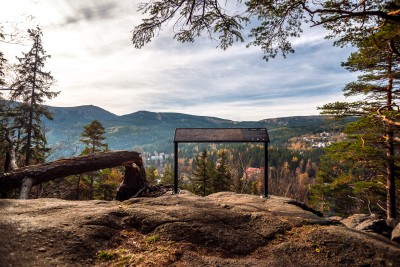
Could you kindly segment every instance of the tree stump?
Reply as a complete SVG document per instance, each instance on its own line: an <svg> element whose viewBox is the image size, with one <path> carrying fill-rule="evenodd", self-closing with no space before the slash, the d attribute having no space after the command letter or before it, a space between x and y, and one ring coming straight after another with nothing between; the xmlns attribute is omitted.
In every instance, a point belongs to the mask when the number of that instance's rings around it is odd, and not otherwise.
<svg viewBox="0 0 400 267"><path fill-rule="evenodd" d="M144 188L147 183L145 171L143 165L139 166L132 162L128 162L124 164L125 170L124 180L120 185L117 191L115 200L123 201L128 199L138 194L140 190Z"/></svg>
<svg viewBox="0 0 400 267"><path fill-rule="evenodd" d="M30 177L24 177L22 181L21 189L20 194L19 200L20 199L29 199L30 194L32 187L34 183L34 179Z"/></svg>

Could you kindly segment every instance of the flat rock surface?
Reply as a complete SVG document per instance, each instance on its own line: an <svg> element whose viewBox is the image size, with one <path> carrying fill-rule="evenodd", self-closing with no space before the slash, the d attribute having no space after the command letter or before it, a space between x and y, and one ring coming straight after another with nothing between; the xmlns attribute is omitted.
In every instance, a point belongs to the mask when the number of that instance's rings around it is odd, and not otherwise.
<svg viewBox="0 0 400 267"><path fill-rule="evenodd" d="M127 266L291 266L400 266L400 246L384 237L347 228L340 224L331 224L299 203L290 199L272 196L268 199L255 196L223 192L204 197L200 197L184 191L177 195L166 194L157 198L135 198L124 202L110 201L68 201L56 199L14 200L0 200L0 266L110 266L114 265Z"/></svg>

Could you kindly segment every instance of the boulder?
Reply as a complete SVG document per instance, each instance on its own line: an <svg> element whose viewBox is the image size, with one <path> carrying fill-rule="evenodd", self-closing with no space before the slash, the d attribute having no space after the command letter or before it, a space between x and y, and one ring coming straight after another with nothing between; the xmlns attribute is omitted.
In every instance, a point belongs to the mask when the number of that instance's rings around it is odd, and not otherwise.
<svg viewBox="0 0 400 267"><path fill-rule="evenodd" d="M327 218L328 222L332 224L340 223L343 219L342 217L338 216L331 216Z"/></svg>
<svg viewBox="0 0 400 267"><path fill-rule="evenodd" d="M342 223L347 227L353 229L355 229L358 225L367 220L371 218L369 214L354 214L346 218L341 220L341 224Z"/></svg>
<svg viewBox="0 0 400 267"><path fill-rule="evenodd" d="M391 240L396 242L399 243L400 243L400 222L393 230L391 236Z"/></svg>
<svg viewBox="0 0 400 267"><path fill-rule="evenodd" d="M341 224L342 223L349 228L351 228L356 230L376 233L382 235L386 237L390 237L391 228L387 226L385 219L376 214L355 214L345 219L341 220Z"/></svg>

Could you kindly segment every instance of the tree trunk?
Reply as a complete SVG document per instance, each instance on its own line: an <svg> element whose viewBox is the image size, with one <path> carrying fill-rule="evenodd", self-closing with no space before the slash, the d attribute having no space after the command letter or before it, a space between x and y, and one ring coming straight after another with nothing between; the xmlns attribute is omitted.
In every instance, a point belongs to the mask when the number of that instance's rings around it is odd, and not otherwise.
<svg viewBox="0 0 400 267"><path fill-rule="evenodd" d="M127 162L133 162L142 169L144 167L140 153L132 151L111 151L84 156L65 159L61 159L56 161L43 164L33 165L24 167L9 173L4 173L0 174L0 189L2 193L6 192L12 189L21 187L26 176L32 179L32 186L55 179L64 177L102 169L111 168L124 165ZM25 197L28 193L24 193Z"/></svg>
<svg viewBox="0 0 400 267"><path fill-rule="evenodd" d="M393 126L387 124L385 127L386 143L385 141L386 149L386 171L387 175L386 179L387 201L387 214L386 223L390 226L394 228L395 224L396 214L395 178L394 145L394 133ZM393 80L394 80L392 68L393 60L392 56L390 53L388 60L389 63L387 67L388 76L388 80L386 100L387 111L391 111L393 107L391 107L393 99Z"/></svg>
<svg viewBox="0 0 400 267"><path fill-rule="evenodd" d="M11 137L9 131L6 127L3 127L3 129L6 141L8 142L8 146L6 154L6 158L5 162L4 167L5 172L17 170L18 168L16 161L15 148L14 142Z"/></svg>
<svg viewBox="0 0 400 267"><path fill-rule="evenodd" d="M79 200L80 190L80 183L81 179L81 175L82 174L78 175L77 183L76 194L76 200Z"/></svg>
<svg viewBox="0 0 400 267"><path fill-rule="evenodd" d="M387 175L386 179L387 201L387 216L386 221L387 225L394 228L395 224L396 214L396 203L395 180L395 169L394 154L393 133L393 129L388 126L386 146L386 169Z"/></svg>
<svg viewBox="0 0 400 267"><path fill-rule="evenodd" d="M20 199L29 199L31 190L34 182L34 179L30 177L24 177L22 181L21 189L20 194L19 200Z"/></svg>
<svg viewBox="0 0 400 267"><path fill-rule="evenodd" d="M94 188L93 190L94 182L94 174L92 173L89 174L90 178L90 182L89 195L89 199L93 200L91 199L93 199L93 194Z"/></svg>
<svg viewBox="0 0 400 267"><path fill-rule="evenodd" d="M129 163L125 165L125 172L124 179L117 191L116 200L123 201L128 199L134 196L145 186L146 182L146 175L145 170L143 165L140 165Z"/></svg>

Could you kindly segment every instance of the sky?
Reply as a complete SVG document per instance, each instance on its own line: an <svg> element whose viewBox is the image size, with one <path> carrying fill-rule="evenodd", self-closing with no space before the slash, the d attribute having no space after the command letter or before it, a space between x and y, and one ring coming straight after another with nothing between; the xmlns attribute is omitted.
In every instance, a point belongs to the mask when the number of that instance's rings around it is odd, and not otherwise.
<svg viewBox="0 0 400 267"><path fill-rule="evenodd" d="M138 0L2 0L0 6L0 26L4 27L5 32L15 26L23 33L39 24L43 32L43 47L51 57L45 66L45 70L50 71L57 81L51 90L60 91L60 95L46 103L52 106L67 107L93 104L118 115L122 115L144 110L155 112L173 112L216 117L237 121L258 120L281 117L319 114L317 107L330 102L343 101L342 89L346 83L355 80L357 74L351 73L341 67L340 63L346 60L353 48L333 48L332 41L323 39L326 33L322 28L311 28L305 26L303 36L292 41L296 52L285 59L279 56L266 62L259 47L246 48L246 43L238 43L224 51L218 48L218 42L199 37L194 43L180 43L174 40L169 25L150 43L140 50L135 48L131 41L133 27L139 24L143 16L137 9ZM18 44L0 43L0 50L4 53L10 64L15 62L15 58L30 50L31 42L22 39Z"/></svg>

